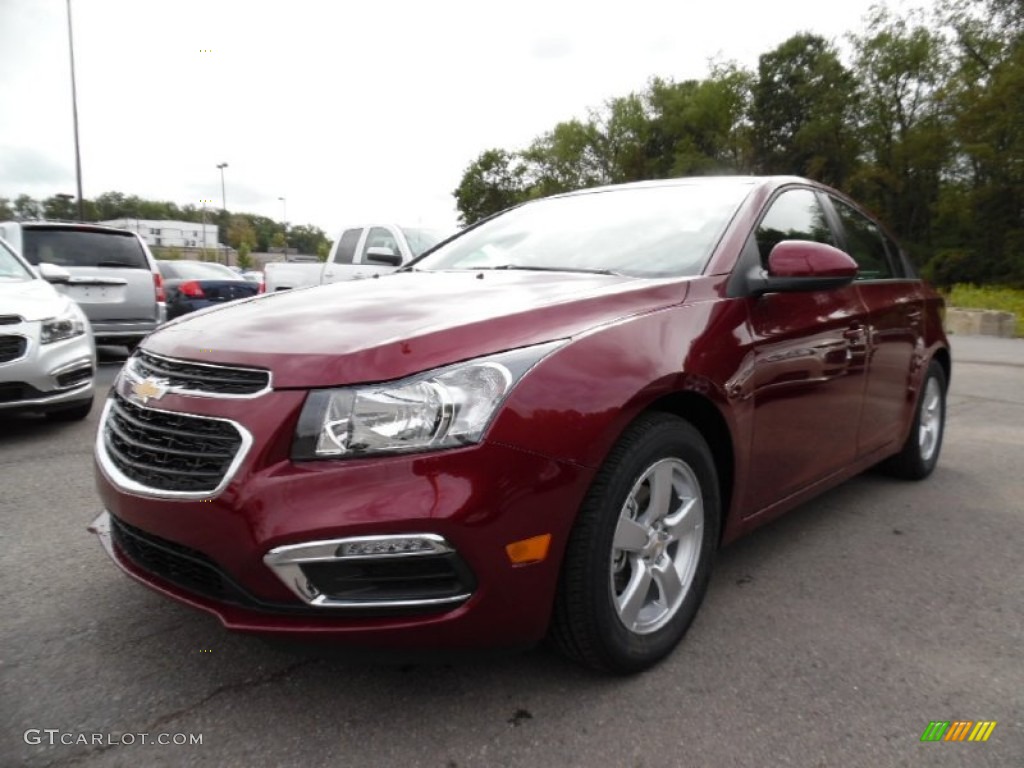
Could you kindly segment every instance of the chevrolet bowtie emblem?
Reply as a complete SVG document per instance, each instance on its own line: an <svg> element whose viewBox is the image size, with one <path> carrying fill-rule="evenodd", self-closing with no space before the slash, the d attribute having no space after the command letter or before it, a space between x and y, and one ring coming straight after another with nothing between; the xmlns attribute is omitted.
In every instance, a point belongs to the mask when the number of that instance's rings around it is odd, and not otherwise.
<svg viewBox="0 0 1024 768"><path fill-rule="evenodd" d="M160 380L152 377L147 378L134 382L131 386L131 392L134 397L138 399L144 404L150 399L159 399L166 393L168 388L166 382Z"/></svg>

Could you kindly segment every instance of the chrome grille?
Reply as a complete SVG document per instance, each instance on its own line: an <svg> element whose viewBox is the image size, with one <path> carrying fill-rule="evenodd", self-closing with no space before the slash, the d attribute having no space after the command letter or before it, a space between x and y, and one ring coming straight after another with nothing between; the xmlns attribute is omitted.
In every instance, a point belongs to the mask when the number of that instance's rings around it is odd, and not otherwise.
<svg viewBox="0 0 1024 768"><path fill-rule="evenodd" d="M218 489L243 446L243 436L231 422L140 407L114 393L108 408L102 429L103 446L110 463L127 479L151 491L177 493L211 493Z"/></svg>
<svg viewBox="0 0 1024 768"><path fill-rule="evenodd" d="M207 364L167 358L140 350L130 360L130 366L140 378L154 377L166 381L171 389L187 392L225 396L244 396L257 394L267 389L270 383L270 372L262 369L233 367L214 364Z"/></svg>
<svg viewBox="0 0 1024 768"><path fill-rule="evenodd" d="M27 339L19 335L0 335L0 363L10 362L18 359L24 355L27 347Z"/></svg>

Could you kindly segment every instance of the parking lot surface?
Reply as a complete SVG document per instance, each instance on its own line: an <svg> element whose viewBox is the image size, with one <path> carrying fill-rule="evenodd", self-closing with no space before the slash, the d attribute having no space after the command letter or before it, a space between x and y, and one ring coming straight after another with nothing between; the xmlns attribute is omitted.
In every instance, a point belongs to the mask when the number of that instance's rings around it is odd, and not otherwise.
<svg viewBox="0 0 1024 768"><path fill-rule="evenodd" d="M478 766L1022 766L1024 756L1024 340L953 337L954 362L945 447L937 472L924 483L904 483L868 472L721 552L706 602L684 642L668 660L638 677L606 679L579 669L543 648L523 653L448 659L358 658L343 652L316 655L225 632L214 618L161 598L118 572L86 527L100 510L93 487L91 454L99 407L85 423L61 426L28 416L0 421L0 576L6 604L0 635L0 765L42 766ZM924 729L933 721L997 721L986 743L920 742ZM109 387L124 354L105 349L98 396Z"/></svg>

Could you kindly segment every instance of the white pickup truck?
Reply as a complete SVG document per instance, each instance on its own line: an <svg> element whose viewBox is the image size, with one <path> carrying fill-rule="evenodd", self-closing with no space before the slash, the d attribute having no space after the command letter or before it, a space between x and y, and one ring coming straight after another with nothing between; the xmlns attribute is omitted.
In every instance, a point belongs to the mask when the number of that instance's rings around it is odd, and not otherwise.
<svg viewBox="0 0 1024 768"><path fill-rule="evenodd" d="M408 263L447 237L443 232L432 229L404 227L389 224L381 225L346 227L341 231L324 263L271 262L264 266L265 292L271 292L364 278L392 272Z"/></svg>

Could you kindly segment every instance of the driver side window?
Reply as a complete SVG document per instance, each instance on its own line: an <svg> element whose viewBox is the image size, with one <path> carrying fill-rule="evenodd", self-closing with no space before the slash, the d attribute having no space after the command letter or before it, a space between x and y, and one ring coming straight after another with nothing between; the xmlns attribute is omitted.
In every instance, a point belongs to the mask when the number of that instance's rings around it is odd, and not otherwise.
<svg viewBox="0 0 1024 768"><path fill-rule="evenodd" d="M768 256L773 247L783 240L807 240L835 246L836 243L822 207L815 193L807 189L793 189L784 192L772 202L756 231L755 236L762 264L767 266Z"/></svg>

